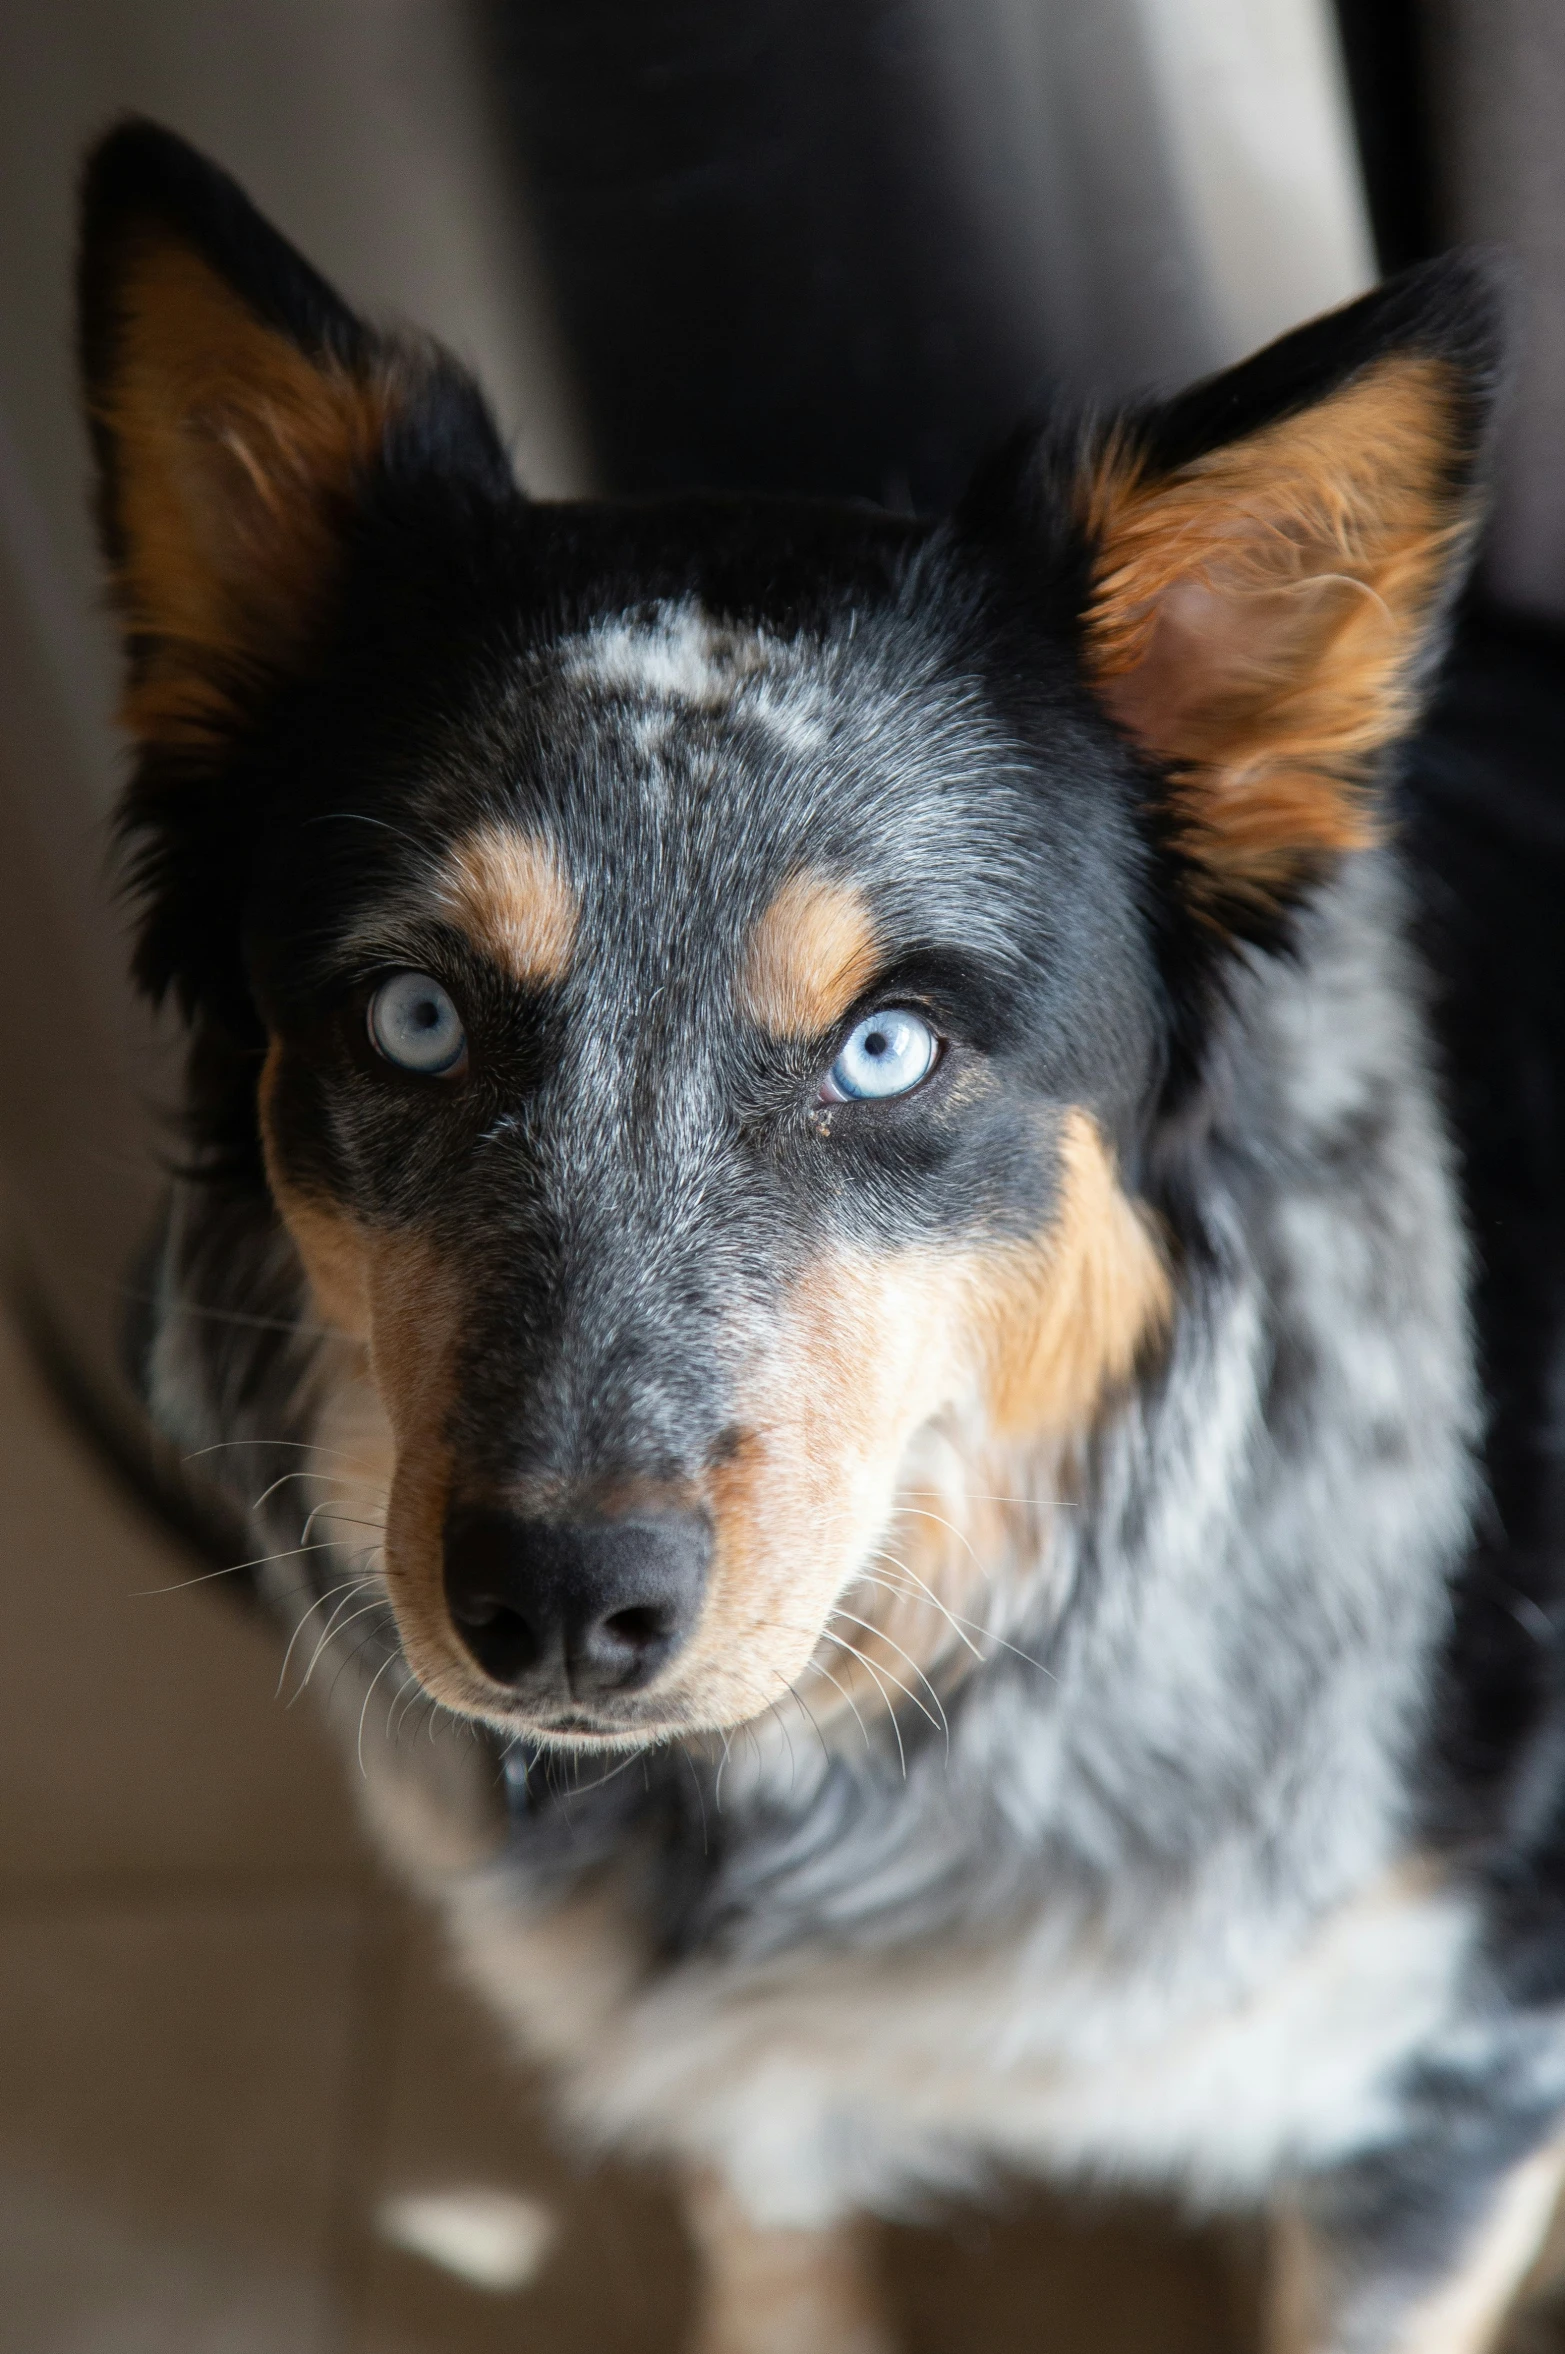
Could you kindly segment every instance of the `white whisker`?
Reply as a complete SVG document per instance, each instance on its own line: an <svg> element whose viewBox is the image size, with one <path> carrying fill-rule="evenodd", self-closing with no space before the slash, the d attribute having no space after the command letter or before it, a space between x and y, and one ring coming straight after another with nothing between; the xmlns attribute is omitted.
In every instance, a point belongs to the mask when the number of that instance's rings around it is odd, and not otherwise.
<svg viewBox="0 0 1565 2354"><path fill-rule="evenodd" d="M849 1641L826 1630L826 1638L857 1660L871 1676L881 1694L896 1741L904 1781L907 1777L906 1753L895 1709L873 1663ZM890 1681L900 1690L906 1691L893 1676Z"/></svg>
<svg viewBox="0 0 1565 2354"><path fill-rule="evenodd" d="M1052 1681L1059 1681L1048 1665L1023 1651L990 1628L953 1611L936 1596L930 1595L930 1599L950 1621L959 1634L963 1628L971 1628L983 1641L1007 1651L1045 1675ZM868 1572L860 1572L861 1580L895 1591L887 1582ZM982 1663L986 1663L986 1654L963 1634L963 1639ZM906 1568L891 1556L880 1551L869 1557L890 1561L896 1566ZM915 1600L916 1596L904 1592L904 1599Z"/></svg>
<svg viewBox="0 0 1565 2354"><path fill-rule="evenodd" d="M182 1591L220 1577L227 1576L320 1550L330 1550L326 1544L302 1544L194 1576L160 1588L139 1590L130 1598L150 1598Z"/></svg>
<svg viewBox="0 0 1565 2354"><path fill-rule="evenodd" d="M356 1745L357 1759L362 1778L368 1779L367 1770L364 1763L362 1746L365 1721L371 1697L382 1676L397 1660L399 1655L392 1651L373 1676L366 1691L358 1726Z"/></svg>
<svg viewBox="0 0 1565 2354"><path fill-rule="evenodd" d="M832 1755L818 1721L804 1696L782 1676L780 1671L776 1671L779 1679L784 1685L785 1694L797 1703L803 1710L811 1724L821 1748L824 1761L829 1767Z"/></svg>
<svg viewBox="0 0 1565 2354"><path fill-rule="evenodd" d="M344 1483L346 1474L301 1468L281 1474L264 1491L249 1504L248 1509L253 1512L259 1511L279 1488L293 1481L312 1479L335 1481L339 1485Z"/></svg>
<svg viewBox="0 0 1565 2354"><path fill-rule="evenodd" d="M775 1701L770 1701L767 1712L775 1716L786 1745L790 1760L790 1796L797 1785L797 1758L786 1722L782 1716ZM759 1757L759 1744L757 1740L756 1745ZM755 1740L753 1732L751 1740Z"/></svg>
<svg viewBox="0 0 1565 2354"><path fill-rule="evenodd" d="M1018 1496L998 1495L964 1488L962 1492L965 1501L994 1503L1028 1508L1079 1509L1075 1500L1052 1496ZM893 1490L894 1495L915 1497L934 1496L950 1501L949 1491L942 1489L921 1489L899 1486ZM940 1515L926 1514L932 1519Z"/></svg>
<svg viewBox="0 0 1565 2354"><path fill-rule="evenodd" d="M307 1442L282 1438L272 1439L258 1438L238 1438L215 1442L184 1454L181 1458L182 1463L193 1462L213 1453L245 1446L272 1447L314 1452L348 1461L354 1459L344 1451L321 1446L316 1442Z"/></svg>
<svg viewBox="0 0 1565 2354"><path fill-rule="evenodd" d="M958 1637L980 1661L984 1655L963 1630L958 1617L941 1597L906 1563L883 1549L876 1549L866 1558L884 1562L901 1572L918 1587L923 1598L947 1620ZM860 1577L889 1591L899 1591L867 1571L860 1571ZM911 1600L918 1598L901 1588L904 1598Z"/></svg>
<svg viewBox="0 0 1565 2354"><path fill-rule="evenodd" d="M362 1592L374 1581L361 1571L327 1590L313 1601L301 1616L293 1629L283 1656L274 1697L280 1696L294 1648L305 1626L313 1615L337 1594Z"/></svg>
<svg viewBox="0 0 1565 2354"><path fill-rule="evenodd" d="M938 1692L917 1660L882 1629L850 1612L837 1607L830 1615L834 1618L844 1618L886 1644L906 1662L930 1693L937 1713L933 1714L913 1689L901 1684L900 1679L891 1678L932 1725L944 1734L949 1757L949 1726Z"/></svg>
<svg viewBox="0 0 1565 2354"><path fill-rule="evenodd" d="M379 1639L375 1630L371 1629L353 1647L339 1665L327 1695L328 1708L334 1698L337 1684L348 1668L355 1665L370 1645ZM387 1656L394 1659L398 1654L393 1649Z"/></svg>
<svg viewBox="0 0 1565 2354"><path fill-rule="evenodd" d="M331 1500L327 1499L314 1506L305 1524L305 1533L317 1516L326 1519L330 1524L349 1528L370 1529L382 1537L385 1533L387 1524L383 1516L372 1519L338 1510Z"/></svg>
<svg viewBox="0 0 1565 2354"><path fill-rule="evenodd" d="M308 1687L321 1657L335 1637L356 1621L386 1607L384 1597L377 1592L369 1603L344 1618L340 1616L346 1604L338 1604L320 1637L301 1682L287 1705L292 1708Z"/></svg>

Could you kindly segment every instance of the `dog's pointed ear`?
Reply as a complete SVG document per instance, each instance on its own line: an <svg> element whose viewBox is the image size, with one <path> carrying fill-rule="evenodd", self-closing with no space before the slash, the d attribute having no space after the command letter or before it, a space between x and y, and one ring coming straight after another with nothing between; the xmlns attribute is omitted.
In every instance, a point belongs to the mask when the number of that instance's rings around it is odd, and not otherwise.
<svg viewBox="0 0 1565 2354"><path fill-rule="evenodd" d="M330 598L355 514L394 439L410 452L461 445L478 469L508 482L503 454L478 395L454 364L375 336L257 212L236 184L180 140L150 124L132 120L109 134L90 155L84 179L79 272L79 339L89 418L99 469L98 518L131 663L123 716L143 742L186 743L220 732L253 686L300 660ZM462 433L451 432L451 409L464 410Z"/></svg>
<svg viewBox="0 0 1565 2354"><path fill-rule="evenodd" d="M1299 331L1164 407L1123 418L1097 434L1074 483L1078 519L1087 532L1090 586L1083 625L1087 673L1115 720L1164 768L1197 904L1242 929L1293 898L1341 854L1373 839L1377 819L1370 787L1377 756L1410 727L1479 515L1486 433L1502 344L1500 294L1487 267L1457 256L1428 266Z"/></svg>

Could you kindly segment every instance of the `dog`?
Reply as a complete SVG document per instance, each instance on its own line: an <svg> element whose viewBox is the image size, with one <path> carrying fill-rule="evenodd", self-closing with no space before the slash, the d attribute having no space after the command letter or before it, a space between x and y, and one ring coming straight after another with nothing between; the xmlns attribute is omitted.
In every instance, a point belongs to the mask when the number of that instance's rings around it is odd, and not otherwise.
<svg viewBox="0 0 1565 2354"><path fill-rule="evenodd" d="M1417 735L1480 516L1505 308L1480 264L1430 263L1171 400L1027 425L940 521L794 498L529 503L474 384L441 350L368 329L212 165L160 128L131 121L98 145L85 172L79 341L136 764L121 819L141 914L135 977L189 1024L188 1149L155 1250L138 1362L154 1418L244 1505L259 1589L331 1688L375 1826L583 2137L674 2165L705 2260L702 2354L884 2349L859 2223L1017 2170L1270 2216L1272 2354L1466 2354L1491 2343L1541 2241L1565 2168L1565 1837L1560 1664L1565 990L1559 814L1505 795L1494 718L1441 744ZM421 1701L469 1739L407 1740Z"/></svg>

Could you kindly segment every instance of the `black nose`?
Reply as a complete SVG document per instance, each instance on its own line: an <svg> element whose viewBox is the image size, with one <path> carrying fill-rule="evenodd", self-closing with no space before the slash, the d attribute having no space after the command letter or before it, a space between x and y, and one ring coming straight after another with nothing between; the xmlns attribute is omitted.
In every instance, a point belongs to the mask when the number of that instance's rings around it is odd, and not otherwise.
<svg viewBox="0 0 1565 2354"><path fill-rule="evenodd" d="M710 1550L710 1531L703 1518L685 1514L565 1525L515 1517L489 1507L463 1505L450 1512L444 1532L444 1576L449 1613L463 1642L486 1674L535 1702L570 1697L582 1700L647 1684L678 1651L699 1614Z"/></svg>

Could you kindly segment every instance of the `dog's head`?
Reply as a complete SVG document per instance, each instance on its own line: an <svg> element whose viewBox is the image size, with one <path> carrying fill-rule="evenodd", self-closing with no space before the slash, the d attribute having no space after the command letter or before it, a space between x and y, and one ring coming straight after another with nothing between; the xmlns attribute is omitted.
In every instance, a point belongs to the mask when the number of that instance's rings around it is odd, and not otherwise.
<svg viewBox="0 0 1565 2354"><path fill-rule="evenodd" d="M1150 1186L1220 963L1240 943L1273 943L1312 884L1373 833L1372 763L1408 723L1431 624L1468 531L1494 324L1482 283L1453 264L1393 286L1164 407L1018 438L945 523L799 502L533 506L516 488L479 395L444 355L369 333L221 176L163 133L132 125L100 148L88 174L82 336L105 536L128 645L146 987L177 989L194 1026L206 1145L262 1169L327 1319L362 1340L395 1442L385 1572L409 1660L450 1705L558 1740L620 1740L745 1721L801 1676L901 1498L919 1436L943 1428L957 1447L1069 1448L1156 1351L1175 1312L1179 1251Z"/></svg>

